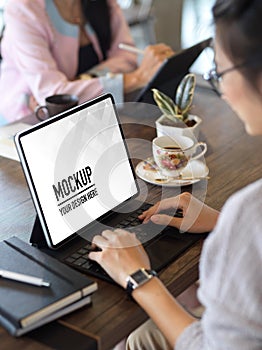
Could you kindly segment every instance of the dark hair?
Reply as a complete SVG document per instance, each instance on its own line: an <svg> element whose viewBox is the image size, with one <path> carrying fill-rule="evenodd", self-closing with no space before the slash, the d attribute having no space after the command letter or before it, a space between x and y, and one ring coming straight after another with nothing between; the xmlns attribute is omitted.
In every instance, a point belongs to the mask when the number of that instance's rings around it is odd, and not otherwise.
<svg viewBox="0 0 262 350"><path fill-rule="evenodd" d="M81 0L83 10L86 21L90 23L91 26L95 32L98 38L102 51L104 60L107 56L107 52L110 47L111 41L111 36L110 15L109 8L107 0Z"/></svg>
<svg viewBox="0 0 262 350"><path fill-rule="evenodd" d="M252 86L257 89L259 73L261 73L262 63L262 0L217 0L213 8L213 15L216 28L216 34L219 41L225 52L235 65L239 65L244 64L241 70L242 73Z"/></svg>

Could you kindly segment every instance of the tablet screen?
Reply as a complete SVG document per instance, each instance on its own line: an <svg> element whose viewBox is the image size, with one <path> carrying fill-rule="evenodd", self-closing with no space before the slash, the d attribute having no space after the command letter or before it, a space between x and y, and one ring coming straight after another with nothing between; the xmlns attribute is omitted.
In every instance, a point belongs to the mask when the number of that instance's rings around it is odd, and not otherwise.
<svg viewBox="0 0 262 350"><path fill-rule="evenodd" d="M16 141L20 157L39 217L44 230L49 239L49 243L52 247L56 246L125 201L138 193L133 171L111 97L105 97L75 108L70 112L66 112L60 117L55 117L51 119L17 135Z"/></svg>

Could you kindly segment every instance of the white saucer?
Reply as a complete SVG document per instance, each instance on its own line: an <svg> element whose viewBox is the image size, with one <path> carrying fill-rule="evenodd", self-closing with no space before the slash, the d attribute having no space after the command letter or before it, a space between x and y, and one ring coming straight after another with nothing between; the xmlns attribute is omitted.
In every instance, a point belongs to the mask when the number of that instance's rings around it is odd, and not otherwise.
<svg viewBox="0 0 262 350"><path fill-rule="evenodd" d="M178 187L190 185L197 182L201 180L199 178L207 176L209 172L209 170L205 163L198 160L189 161L188 165L181 171L181 179L174 179L166 181L161 182L161 178L164 178L159 169L155 163L152 156L145 160L140 162L136 167L135 171L138 176L145 181L155 185L170 187ZM191 177L197 179L186 179Z"/></svg>

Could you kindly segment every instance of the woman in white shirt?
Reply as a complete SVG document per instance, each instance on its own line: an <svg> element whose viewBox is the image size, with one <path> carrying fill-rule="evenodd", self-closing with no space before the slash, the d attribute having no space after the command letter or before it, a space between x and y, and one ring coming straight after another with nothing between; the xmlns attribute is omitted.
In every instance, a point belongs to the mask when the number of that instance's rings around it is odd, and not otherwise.
<svg viewBox="0 0 262 350"><path fill-rule="evenodd" d="M262 224L262 178L233 195L226 203L220 213L199 201L188 193L164 200L143 213L140 218L145 222L150 220L158 224L168 224L180 228L189 227L191 232L213 231L205 241L200 263L200 285L198 296L205 309L202 319L198 320L184 310L170 294L160 280L148 270L149 277L142 277L147 282L133 289L132 296L152 319L131 335L127 344L127 349L133 349L220 350L232 349L239 350L255 350L262 349ZM209 74L209 81L220 89L222 96L238 115L250 135L262 135L262 4L261 0L216 0L213 10L216 33L214 42L216 67ZM134 235L122 230L111 231L107 230L94 238L94 243L103 250L90 253L90 258L100 263L114 279L124 288L130 287L127 282L130 276L136 272L141 275L141 267L150 270L148 257ZM172 218L160 213L166 208L181 208L184 214L183 218ZM257 149L253 155L257 158ZM195 213L199 213L196 220Z"/></svg>

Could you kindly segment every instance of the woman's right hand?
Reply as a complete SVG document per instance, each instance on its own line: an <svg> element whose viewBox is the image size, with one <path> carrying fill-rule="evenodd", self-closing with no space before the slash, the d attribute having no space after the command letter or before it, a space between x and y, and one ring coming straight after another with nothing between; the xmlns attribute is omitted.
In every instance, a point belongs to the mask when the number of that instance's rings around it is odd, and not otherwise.
<svg viewBox="0 0 262 350"><path fill-rule="evenodd" d="M154 45L150 45L146 47L143 58L139 67L135 71L128 73L124 74L124 87L125 93L127 93L138 89L144 87L155 74L165 59L175 54L171 47L164 44L158 44Z"/></svg>
<svg viewBox="0 0 262 350"><path fill-rule="evenodd" d="M186 231L194 233L199 233L208 232L212 231L216 224L219 215L218 211L208 206L193 196L189 193L185 192L178 196L170 198L165 199L157 203L139 216L139 219L146 223L151 220L152 222L156 224L173 226L178 228L182 231ZM173 215L177 209L182 210L183 216L182 218L173 216L172 213L169 215L161 212L169 211L173 210Z"/></svg>

